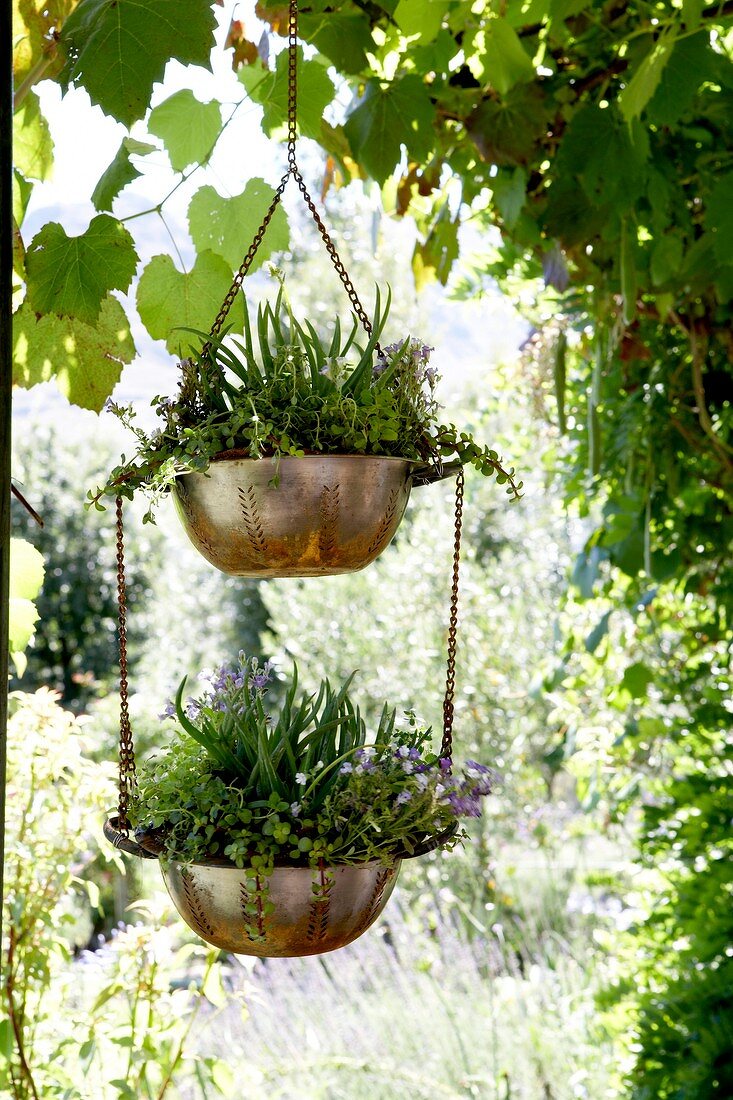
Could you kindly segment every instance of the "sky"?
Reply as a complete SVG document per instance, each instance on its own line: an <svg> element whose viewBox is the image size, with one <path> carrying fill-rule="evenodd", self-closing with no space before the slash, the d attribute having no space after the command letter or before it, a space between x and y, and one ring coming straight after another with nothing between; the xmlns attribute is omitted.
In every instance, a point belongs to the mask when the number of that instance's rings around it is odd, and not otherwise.
<svg viewBox="0 0 733 1100"><path fill-rule="evenodd" d="M71 89L63 98L58 84L48 81L38 85L43 111L49 122L55 145L55 161L52 179L35 186L22 230L26 244L47 220L59 221L69 235L82 232L96 213L89 197L128 130L102 114L83 90ZM514 359L528 329L510 302L497 291L479 303L451 301L442 287L432 285L421 296L416 313L430 330L423 334L436 348L433 359L444 378L441 397L447 405L467 382L487 378L493 364ZM154 213L138 221L134 229L142 266L155 254L175 254L172 236L186 266L195 259L185 218L191 195L203 183L210 183L223 195L239 194L250 177L259 176L276 186L285 165L285 147L266 138L260 127L261 107L245 106L220 140L210 164L182 186L164 208L168 230ZM134 309L135 282L128 296L120 296L134 317L133 336L138 352L136 360L124 370L114 400L147 406L155 393L175 391L175 364L161 341L153 341L137 320ZM214 50L212 73L170 62L163 82L155 87L153 106L183 88L190 88L202 102L215 98L225 105L239 100L241 89L231 68L230 51ZM163 151L146 158L144 175L127 187L115 203L114 215L123 218L156 204L178 180ZM71 409L51 382L27 391L14 391L15 417L62 416L70 421L96 423L96 416ZM409 218L400 223L383 216L379 219L378 246L404 257L408 266L416 233ZM252 2L215 8L220 24L216 42L222 47L231 16L244 20L249 37L257 39L262 26L254 17ZM306 141L299 148L304 170L318 194L322 155L314 144ZM300 200L295 188L287 189L286 210ZM132 137L147 138L145 128L133 126ZM364 202L376 212L375 197L363 194ZM334 296L343 295L340 285L334 277ZM470 250L471 240L465 238L461 245ZM288 271L286 257L280 263Z"/></svg>

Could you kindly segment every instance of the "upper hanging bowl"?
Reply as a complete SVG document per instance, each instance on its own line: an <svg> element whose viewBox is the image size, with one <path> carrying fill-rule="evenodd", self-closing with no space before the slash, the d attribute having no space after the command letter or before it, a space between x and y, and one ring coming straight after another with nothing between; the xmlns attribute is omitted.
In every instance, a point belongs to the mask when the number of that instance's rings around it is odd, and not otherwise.
<svg viewBox="0 0 733 1100"><path fill-rule="evenodd" d="M190 473L177 477L173 492L177 511L190 541L211 564L228 574L250 577L277 577L330 575L360 570L373 561L389 544L404 514L412 486L455 473L456 465L446 466L441 473L414 461L392 457L348 455L281 457L277 463L270 459L251 459L225 453L214 459L206 473Z"/></svg>

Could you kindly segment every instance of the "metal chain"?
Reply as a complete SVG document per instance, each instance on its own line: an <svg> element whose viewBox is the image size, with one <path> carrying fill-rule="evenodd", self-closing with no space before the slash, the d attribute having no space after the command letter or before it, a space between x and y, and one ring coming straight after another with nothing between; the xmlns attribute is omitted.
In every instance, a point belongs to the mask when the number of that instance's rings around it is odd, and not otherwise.
<svg viewBox="0 0 733 1100"><path fill-rule="evenodd" d="M372 324L361 302L345 267L308 191L296 162L297 120L297 68L298 12L297 0L290 0L288 30L288 98L287 121L288 129L287 152L288 169L281 179L267 212L234 278L210 331L211 338L218 336L244 279L250 268L290 177L294 178L319 231L334 267L346 291L355 313L368 335L372 336ZM209 338L202 349L202 357L207 354L211 346ZM376 349L381 355L381 349L378 343Z"/></svg>
<svg viewBox="0 0 733 1100"><path fill-rule="evenodd" d="M452 580L448 637L448 652L445 695L443 705L443 736L440 753L441 758L451 759L453 750L452 735L453 728L457 635L460 557L464 493L464 467L460 467L457 474L455 501L455 529Z"/></svg>
<svg viewBox="0 0 733 1100"><path fill-rule="evenodd" d="M127 837L130 829L128 816L129 800L136 782L133 738L129 715L128 700L126 592L124 556L123 507L122 498L118 495L116 502L117 591L118 595L118 626L120 681L120 728L119 751L119 792L117 828Z"/></svg>

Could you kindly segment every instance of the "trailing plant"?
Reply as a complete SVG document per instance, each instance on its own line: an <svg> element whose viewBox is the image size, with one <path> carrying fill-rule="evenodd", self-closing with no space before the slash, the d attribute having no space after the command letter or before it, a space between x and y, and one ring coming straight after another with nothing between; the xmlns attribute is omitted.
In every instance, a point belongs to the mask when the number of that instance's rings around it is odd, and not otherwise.
<svg viewBox="0 0 733 1100"><path fill-rule="evenodd" d="M438 757L428 749L431 730L421 728L412 711L398 724L395 711L384 705L374 737L368 741L366 724L349 694L353 673L337 690L325 679L317 693L298 697L297 666L277 713L271 712L267 696L273 670L240 653L237 663L206 674L203 693L184 702L185 679L163 715L177 720L178 726L167 748L141 764L130 817L143 841L155 838L164 859L195 861L222 857L241 867L247 865L266 875L277 864L359 863L369 860L387 861L413 852L428 839L453 842L458 817L480 817L481 799L492 791L496 777L488 767L469 761L460 774L451 774L451 760Z"/></svg>
<svg viewBox="0 0 733 1100"><path fill-rule="evenodd" d="M431 347L413 337L382 347L379 343L389 309L389 297L383 310L378 289L372 331L364 347L356 342L360 321L356 318L346 334L336 318L330 342L323 341L311 322L297 320L281 285L275 302L259 306L254 320L244 299L244 336L211 337L198 332L203 350L181 361L178 397L156 397L152 403L163 425L150 436L136 426L133 408L107 405L137 437L138 449L133 459L114 469L107 484L89 497L98 505L103 494L131 496L141 486L156 498L181 473L205 470L214 457L237 455L253 458L347 453L405 458L437 467L445 458L473 464L484 476L494 475L514 500L521 496L522 483L515 480L513 468L505 469L497 452L476 442L470 434L440 422L435 390L439 375L430 364Z"/></svg>

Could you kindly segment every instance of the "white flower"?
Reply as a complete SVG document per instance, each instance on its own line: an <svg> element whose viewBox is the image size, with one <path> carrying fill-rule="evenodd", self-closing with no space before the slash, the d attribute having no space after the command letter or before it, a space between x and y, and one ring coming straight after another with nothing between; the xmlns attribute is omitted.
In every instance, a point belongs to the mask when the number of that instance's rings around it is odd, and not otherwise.
<svg viewBox="0 0 733 1100"><path fill-rule="evenodd" d="M308 780L306 773L298 772L295 777L296 783L301 786L306 785Z"/></svg>
<svg viewBox="0 0 733 1100"><path fill-rule="evenodd" d="M412 762L408 760L404 760L402 764L402 769L406 774L410 774L414 771L414 766Z"/></svg>
<svg viewBox="0 0 733 1100"><path fill-rule="evenodd" d="M298 817L300 813L301 809L301 804L298 802L293 802L290 806L290 811L293 817Z"/></svg>
<svg viewBox="0 0 733 1100"><path fill-rule="evenodd" d="M405 745L401 745L397 750L397 755L403 758L407 758L409 755L409 748Z"/></svg>
<svg viewBox="0 0 733 1100"><path fill-rule="evenodd" d="M353 770L353 764L346 762L340 766L339 773L342 774L350 774Z"/></svg>
<svg viewBox="0 0 733 1100"><path fill-rule="evenodd" d="M427 788L429 780L427 775L424 773L418 773L415 777L415 781L417 785L420 790L424 790Z"/></svg>
<svg viewBox="0 0 733 1100"><path fill-rule="evenodd" d="M324 764L323 760L320 760L316 763L315 768L317 770L324 768Z"/></svg>

